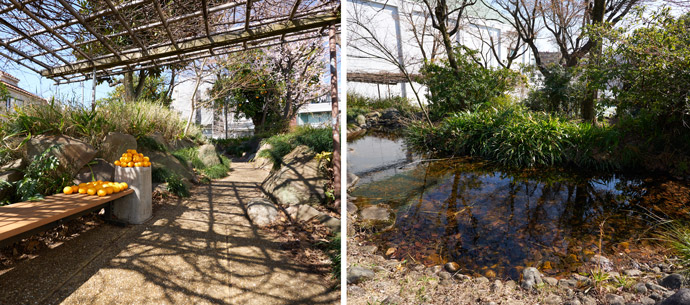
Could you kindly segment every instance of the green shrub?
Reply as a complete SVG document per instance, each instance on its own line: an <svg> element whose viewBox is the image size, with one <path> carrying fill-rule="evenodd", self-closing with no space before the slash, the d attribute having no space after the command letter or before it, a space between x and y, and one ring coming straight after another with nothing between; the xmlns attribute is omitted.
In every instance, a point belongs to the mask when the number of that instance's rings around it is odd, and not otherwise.
<svg viewBox="0 0 690 305"><path fill-rule="evenodd" d="M185 184L183 183L181 178L179 175L175 174L171 174L166 178L167 188L168 191L180 197L189 197L190 195L189 191Z"/></svg>
<svg viewBox="0 0 690 305"><path fill-rule="evenodd" d="M548 113L561 115L573 118L580 112L579 106L581 101L584 99L585 85L577 80L577 73L574 68L567 68L554 64L546 68L551 72L538 82L538 89L532 89L523 103L531 110L536 111L544 111Z"/></svg>
<svg viewBox="0 0 690 305"><path fill-rule="evenodd" d="M171 153L179 160L185 164L191 163L193 167L198 170L211 179L217 179L222 178L227 176L230 170L231 162L227 157L220 155L219 156L221 163L213 166L207 167L201 160L198 156L198 147L190 147L188 148L181 149Z"/></svg>
<svg viewBox="0 0 690 305"><path fill-rule="evenodd" d="M52 150L60 148L58 144L50 147L40 154L35 156L30 164L22 171L24 175L22 179L13 183L2 181L0 183L0 189L5 188L15 188L15 192L4 204L16 202L31 201L42 200L44 195L50 195L59 192L66 186L71 184L71 178L69 174L60 170L60 163L58 158L50 154Z"/></svg>
<svg viewBox="0 0 690 305"><path fill-rule="evenodd" d="M273 148L260 152L259 157L269 158L273 163L275 168L279 168L283 157L292 151L296 147L300 145L305 145L315 152L332 151L333 147L332 132L332 128L316 128L307 126L297 128L292 132L273 136L264 140L263 142L270 144Z"/></svg>
<svg viewBox="0 0 690 305"><path fill-rule="evenodd" d="M419 108L411 103L409 99L398 96L383 98L368 98L354 92L347 92L348 114L348 122L355 118L357 114L365 114L372 111L379 111L390 108L396 109L404 116L410 116L419 111ZM350 118L350 114L354 114L354 117Z"/></svg>
<svg viewBox="0 0 690 305"><path fill-rule="evenodd" d="M425 64L420 71L422 75L421 82L429 88L428 101L428 108L431 119L435 121L442 119L448 115L459 111L474 110L513 89L521 79L518 73L509 69L494 69L486 68L479 64L475 57L476 52L462 48L455 49L455 55L459 68L462 72L458 76L445 60Z"/></svg>
<svg viewBox="0 0 690 305"><path fill-rule="evenodd" d="M165 183L167 178L171 175L171 172L167 169L165 168L155 167L156 166L152 167L152 182L157 183Z"/></svg>

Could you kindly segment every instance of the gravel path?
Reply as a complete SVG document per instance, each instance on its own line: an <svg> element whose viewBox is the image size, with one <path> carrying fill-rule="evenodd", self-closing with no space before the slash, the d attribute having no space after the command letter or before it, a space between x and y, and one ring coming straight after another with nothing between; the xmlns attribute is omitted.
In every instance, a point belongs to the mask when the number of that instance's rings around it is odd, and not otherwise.
<svg viewBox="0 0 690 305"><path fill-rule="evenodd" d="M144 224L124 228L108 225L99 226L55 248L44 251L37 257L18 264L9 270L0 271L0 304L339 304L339 291L332 290L322 276L307 267L293 264L278 243L265 235L248 221L242 208L246 202L261 195L259 185L266 176L266 172L253 169L249 163L236 162L229 177L194 188L192 197L169 202L154 212L154 218Z"/></svg>

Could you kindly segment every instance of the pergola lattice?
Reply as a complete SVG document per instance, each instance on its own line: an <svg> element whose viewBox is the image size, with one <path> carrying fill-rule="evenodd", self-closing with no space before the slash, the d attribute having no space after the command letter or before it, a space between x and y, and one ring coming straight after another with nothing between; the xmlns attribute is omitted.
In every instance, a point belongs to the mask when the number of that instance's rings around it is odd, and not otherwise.
<svg viewBox="0 0 690 305"><path fill-rule="evenodd" d="M0 57L61 83L84 81L95 76L99 79L128 72L179 64L202 58L245 50L272 46L282 43L327 36L327 26L340 23L340 0L237 0L233 1L213 0L189 1L154 0L102 0L78 1L90 4L91 7L83 7L73 0L0 0Z"/></svg>

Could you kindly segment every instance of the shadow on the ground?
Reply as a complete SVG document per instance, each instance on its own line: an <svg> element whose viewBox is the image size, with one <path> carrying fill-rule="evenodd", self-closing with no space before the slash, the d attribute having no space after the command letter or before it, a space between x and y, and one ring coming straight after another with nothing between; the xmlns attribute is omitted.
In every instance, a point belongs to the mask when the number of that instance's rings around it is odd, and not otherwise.
<svg viewBox="0 0 690 305"><path fill-rule="evenodd" d="M170 201L155 212L153 218L144 224L124 228L107 225L102 225L53 249L46 249L33 259L22 262L0 276L0 304L100 303L109 300L115 303L128 303L132 301L155 301L159 303L239 303L250 304L254 301L269 304L333 304L339 302L339 294L324 286L323 278L314 266L303 266L290 263L277 242L268 239L246 219L242 208L247 201L260 194L259 186L252 182L235 182L225 179L198 187L191 199ZM293 287L295 278L300 281L300 287Z"/></svg>

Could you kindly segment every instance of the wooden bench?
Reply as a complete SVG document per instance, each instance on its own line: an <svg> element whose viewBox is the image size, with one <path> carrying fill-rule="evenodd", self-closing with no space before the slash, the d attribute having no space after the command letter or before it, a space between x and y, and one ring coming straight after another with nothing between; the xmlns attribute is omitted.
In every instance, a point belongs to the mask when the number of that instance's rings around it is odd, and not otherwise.
<svg viewBox="0 0 690 305"><path fill-rule="evenodd" d="M22 202L0 207L0 246L5 246L32 235L38 232L47 230L64 222L101 209L106 207L106 218L110 218L110 205L113 200L132 194L135 191L130 188L124 191L101 197L95 196L91 196L84 194L59 194L46 196L44 200L32 202Z"/></svg>

